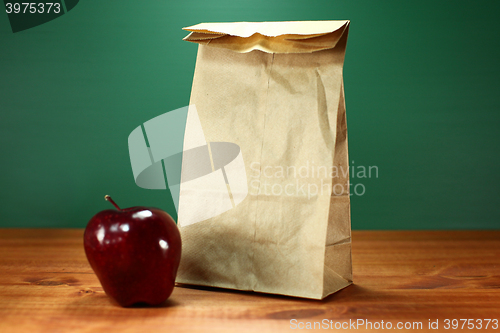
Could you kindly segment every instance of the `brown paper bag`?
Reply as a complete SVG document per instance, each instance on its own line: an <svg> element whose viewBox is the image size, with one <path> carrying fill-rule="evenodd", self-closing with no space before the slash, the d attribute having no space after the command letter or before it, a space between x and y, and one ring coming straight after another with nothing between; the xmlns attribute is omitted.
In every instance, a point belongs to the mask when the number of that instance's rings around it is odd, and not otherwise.
<svg viewBox="0 0 500 333"><path fill-rule="evenodd" d="M320 299L345 287L352 283L350 212L347 134L342 73L349 21L226 23L200 24L183 29L192 32L184 39L199 44L185 136L179 207L179 226L183 242L182 257L177 278L178 283L237 289ZM207 163L190 163L190 152L199 149Z"/></svg>

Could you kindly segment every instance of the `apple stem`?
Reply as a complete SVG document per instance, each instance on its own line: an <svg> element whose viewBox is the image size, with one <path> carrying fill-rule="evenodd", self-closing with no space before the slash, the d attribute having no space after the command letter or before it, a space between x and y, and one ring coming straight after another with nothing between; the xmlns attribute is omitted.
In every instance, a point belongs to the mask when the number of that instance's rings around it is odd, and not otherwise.
<svg viewBox="0 0 500 333"><path fill-rule="evenodd" d="M109 195L105 195L105 200L109 201L116 209L121 211L121 209L114 201Z"/></svg>

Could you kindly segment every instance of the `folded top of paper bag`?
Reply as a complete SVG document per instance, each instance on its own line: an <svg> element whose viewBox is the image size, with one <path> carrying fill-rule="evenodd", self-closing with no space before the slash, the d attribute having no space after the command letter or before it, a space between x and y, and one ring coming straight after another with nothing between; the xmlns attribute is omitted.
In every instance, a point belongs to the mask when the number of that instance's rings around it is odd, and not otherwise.
<svg viewBox="0 0 500 333"><path fill-rule="evenodd" d="M244 53L254 50L259 50L270 53L308 53L333 48L348 27L349 21L306 21L284 22L245 22L223 23L201 23L193 26L182 28L190 33L184 40L201 44L210 44L210 46L226 48L237 52Z"/></svg>

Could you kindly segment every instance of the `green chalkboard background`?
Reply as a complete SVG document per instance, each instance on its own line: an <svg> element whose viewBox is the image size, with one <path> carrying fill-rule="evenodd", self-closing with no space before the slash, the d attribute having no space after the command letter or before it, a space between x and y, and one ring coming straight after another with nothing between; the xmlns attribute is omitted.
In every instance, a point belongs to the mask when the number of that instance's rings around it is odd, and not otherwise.
<svg viewBox="0 0 500 333"><path fill-rule="evenodd" d="M110 193L122 206L147 205L174 211L167 191L143 190L134 184L128 153L127 139L130 132L146 120L188 104L197 48L195 44L182 41L186 33L180 28L202 22L312 20L351 19L351 26L344 72L348 115L350 158L352 165L378 166L378 178L353 179L353 183L362 183L366 190L365 195L352 197L352 225L354 229L498 229L500 225L500 19L500 1L490 1L310 0L196 1L82 1L72 10L54 21L13 34L6 14L0 13L0 179L1 227L84 227L93 214L110 206L102 197Z"/></svg>

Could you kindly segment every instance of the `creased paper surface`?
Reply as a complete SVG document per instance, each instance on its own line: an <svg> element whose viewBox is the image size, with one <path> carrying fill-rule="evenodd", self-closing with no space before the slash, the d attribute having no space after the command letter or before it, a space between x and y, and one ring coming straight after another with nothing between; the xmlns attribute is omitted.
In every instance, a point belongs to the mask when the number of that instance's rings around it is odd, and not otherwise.
<svg viewBox="0 0 500 333"><path fill-rule="evenodd" d="M335 194L330 190L337 184L345 185L348 181L348 173L336 177L313 171L320 167L330 171L334 167L348 169L347 128L346 123L342 72L349 21L325 21L334 23L288 22L253 24L247 23L199 25L185 29L204 34L214 34L215 39L199 45L190 103L195 105L207 143L231 142L240 147L241 159L235 162L244 164L247 179L236 173L226 172L225 177L234 207L221 214L197 223L183 226L183 210L190 210L203 195L215 199L227 190L214 188L204 189L202 194L194 187L185 187L181 184L180 199L191 203L179 208L179 223L183 244L183 253L176 282L320 299L352 283L349 192ZM230 47L213 46L214 41L237 33L241 39L252 36L315 35L312 39L328 36L336 40L330 46L313 51L273 53L262 52L257 48L245 53ZM311 173L305 177L289 170L307 170ZM311 196L312 184L318 187L318 192ZM207 36L195 35L198 41L204 41ZM239 44L238 40L232 39L225 42ZM248 190L248 195L241 195L242 190Z"/></svg>
<svg viewBox="0 0 500 333"><path fill-rule="evenodd" d="M321 50L329 49L334 47L343 34L349 23L348 21L300 21L296 22L247 22L225 23L203 23L182 29L192 32L183 39L191 42L229 49L237 52L244 53L254 50L260 50L269 53L309 53Z"/></svg>

